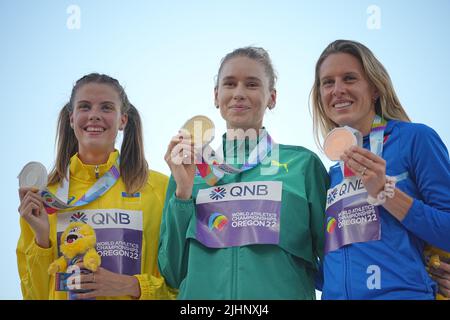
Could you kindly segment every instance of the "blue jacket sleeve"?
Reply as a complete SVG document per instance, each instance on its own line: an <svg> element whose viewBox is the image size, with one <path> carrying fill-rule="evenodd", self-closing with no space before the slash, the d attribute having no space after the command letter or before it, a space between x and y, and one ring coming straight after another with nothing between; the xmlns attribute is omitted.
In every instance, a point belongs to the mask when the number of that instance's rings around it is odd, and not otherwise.
<svg viewBox="0 0 450 320"><path fill-rule="evenodd" d="M191 217L195 214L195 205L193 199L187 200L183 200L176 198L175 194L176 184L171 176L166 195L166 201L164 206L160 232L160 236L158 256L158 264L160 273L163 275L169 285L173 288L178 288L186 275L187 269L187 259L189 252L189 242L186 236L187 231Z"/></svg>
<svg viewBox="0 0 450 320"><path fill-rule="evenodd" d="M417 125L412 142L413 146L409 149L411 153L408 158L412 162L408 164L412 178L415 182L422 199L414 199L413 204L402 223L407 229L428 243L449 252L450 249L450 163L447 149L437 133L432 129L424 125Z"/></svg>

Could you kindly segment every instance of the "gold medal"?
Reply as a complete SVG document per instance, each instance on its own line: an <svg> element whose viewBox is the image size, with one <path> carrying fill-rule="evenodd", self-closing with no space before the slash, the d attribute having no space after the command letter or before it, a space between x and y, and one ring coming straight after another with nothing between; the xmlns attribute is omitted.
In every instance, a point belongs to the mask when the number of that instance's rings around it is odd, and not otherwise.
<svg viewBox="0 0 450 320"><path fill-rule="evenodd" d="M202 146L208 145L214 138L214 128L215 130L214 124L211 119L205 116L201 115L197 115L188 120L182 127L182 128L190 133L191 139L195 144L199 144Z"/></svg>

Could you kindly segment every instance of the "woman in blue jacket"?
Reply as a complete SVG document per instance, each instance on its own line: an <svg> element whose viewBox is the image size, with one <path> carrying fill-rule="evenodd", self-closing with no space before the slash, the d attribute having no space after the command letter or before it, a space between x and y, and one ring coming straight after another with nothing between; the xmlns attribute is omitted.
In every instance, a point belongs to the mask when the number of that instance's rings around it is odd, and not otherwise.
<svg viewBox="0 0 450 320"><path fill-rule="evenodd" d="M412 123L398 100L387 72L370 50L358 42L343 40L337 40L330 44L319 57L315 71L315 82L311 92L313 109L315 138L319 140L319 131L323 138L334 128L348 126L361 132L364 137L362 147L353 146L345 151L340 162L330 168L331 184L327 194L325 256L323 266L324 272L323 299L434 299L438 287L427 273L423 254L424 246L430 245L450 252L450 166L447 148L434 130L423 124ZM440 284L440 293L449 294L448 264L442 262L440 271L435 269L433 278Z"/></svg>

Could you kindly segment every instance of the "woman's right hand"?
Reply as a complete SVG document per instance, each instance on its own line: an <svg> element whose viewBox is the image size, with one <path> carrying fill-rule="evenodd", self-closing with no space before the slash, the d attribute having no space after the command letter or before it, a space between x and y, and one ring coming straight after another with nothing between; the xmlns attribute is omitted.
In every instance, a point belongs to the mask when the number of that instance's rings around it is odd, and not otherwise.
<svg viewBox="0 0 450 320"><path fill-rule="evenodd" d="M36 242L40 247L47 248L50 246L49 236L49 232L50 228L48 216L43 204L42 199L38 193L39 189L27 187L25 188L19 188L19 192L20 204L18 210L21 216L30 226L35 234Z"/></svg>
<svg viewBox="0 0 450 320"><path fill-rule="evenodd" d="M173 137L170 142L165 157L165 159L177 184L176 193L177 198L186 200L191 199L196 168L195 161L195 156L194 145L188 132L182 129L179 134Z"/></svg>

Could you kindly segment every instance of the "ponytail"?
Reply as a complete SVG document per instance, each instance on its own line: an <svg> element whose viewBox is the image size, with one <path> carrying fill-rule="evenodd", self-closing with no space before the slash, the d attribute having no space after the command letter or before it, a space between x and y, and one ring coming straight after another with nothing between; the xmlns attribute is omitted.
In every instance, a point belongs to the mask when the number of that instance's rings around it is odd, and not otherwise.
<svg viewBox="0 0 450 320"><path fill-rule="evenodd" d="M124 131L124 136L121 148L121 153L120 172L128 193L134 193L140 189L146 184L148 177L148 164L145 158L141 119L137 109L129 102L129 107L127 112L128 116L128 121Z"/></svg>
<svg viewBox="0 0 450 320"><path fill-rule="evenodd" d="M57 147L56 153L57 155L55 164L50 173L48 178L49 184L61 183L64 179L66 175L66 171L70 161L71 157L78 152L78 142L75 135L73 130L70 125L70 116L71 110L70 103L67 103L61 110L58 118L57 127L57 134L55 139Z"/></svg>

